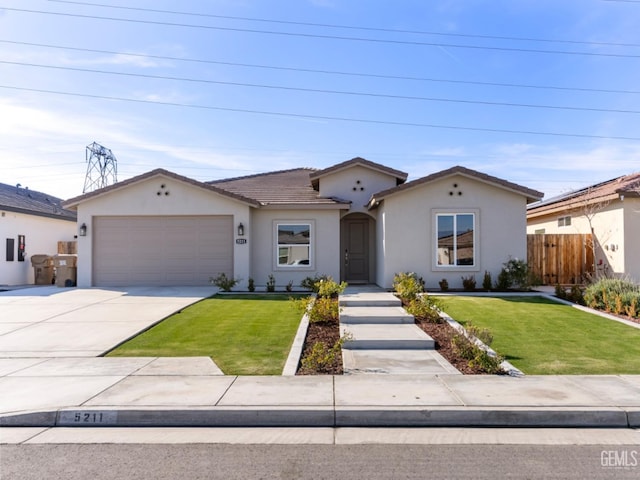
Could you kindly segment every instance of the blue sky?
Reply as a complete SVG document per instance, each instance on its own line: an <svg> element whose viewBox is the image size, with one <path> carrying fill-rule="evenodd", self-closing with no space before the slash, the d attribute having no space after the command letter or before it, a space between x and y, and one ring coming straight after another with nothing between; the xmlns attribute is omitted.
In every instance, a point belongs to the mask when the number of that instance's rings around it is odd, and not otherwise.
<svg viewBox="0 0 640 480"><path fill-rule="evenodd" d="M546 197L640 170L640 2L601 0L293 0L109 1L0 0L0 183L16 183L67 199L82 193L86 170L85 147L95 141L111 149L118 160L119 181L159 167L202 181L298 167L322 168L359 156L409 173L411 180L458 164L545 192Z"/></svg>

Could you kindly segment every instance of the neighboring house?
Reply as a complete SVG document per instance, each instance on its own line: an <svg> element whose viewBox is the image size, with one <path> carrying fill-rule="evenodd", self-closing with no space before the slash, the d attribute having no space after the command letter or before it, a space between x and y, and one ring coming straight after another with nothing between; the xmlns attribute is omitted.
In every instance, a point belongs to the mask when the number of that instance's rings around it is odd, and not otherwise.
<svg viewBox="0 0 640 480"><path fill-rule="evenodd" d="M62 200L44 193L33 191L18 185L9 185L0 183L0 237L5 247L0 261L3 265L0 269L0 285L21 285L34 283L34 271L30 259L32 254L45 254L53 256L58 252L57 241L72 242L76 233L76 212L64 209L61 205Z"/></svg>
<svg viewBox="0 0 640 480"><path fill-rule="evenodd" d="M476 275L479 281L486 270L496 277L508 257L526 258L526 204L542 199L542 193L462 167L453 168L407 183L407 174L358 157L322 170L301 168L203 183L160 169L66 201L65 207L78 210L78 223L87 225L87 236L78 238L78 286L154 285L203 285L220 272L242 280L238 288L245 288L249 277L262 287L273 274L279 289L291 282L297 286L304 278L325 274L350 283L373 283L390 288L395 272L416 271L432 289L445 277L453 288L462 284L461 276Z"/></svg>
<svg viewBox="0 0 640 480"><path fill-rule="evenodd" d="M559 234L592 233L595 247L594 255L597 275L618 276L627 276L638 281L640 276L640 173L620 177L540 202L529 205L527 212L527 233L532 234Z"/></svg>

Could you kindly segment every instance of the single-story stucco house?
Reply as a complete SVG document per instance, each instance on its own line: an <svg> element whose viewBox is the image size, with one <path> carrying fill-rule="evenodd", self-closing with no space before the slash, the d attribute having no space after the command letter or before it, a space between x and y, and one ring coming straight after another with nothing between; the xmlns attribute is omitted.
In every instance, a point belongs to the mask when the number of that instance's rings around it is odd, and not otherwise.
<svg viewBox="0 0 640 480"><path fill-rule="evenodd" d="M640 281L640 185L640 173L633 173L602 182L543 201L529 205L527 212L527 233L532 234L592 234L594 241L594 253L596 276L607 276L627 277L635 281Z"/></svg>
<svg viewBox="0 0 640 480"><path fill-rule="evenodd" d="M25 285L34 283L34 269L30 260L32 254L43 254L52 256L58 253L58 242L72 242L76 233L76 212L62 208L62 200L53 196L16 185L0 184L0 236L5 246L0 273L0 285Z"/></svg>
<svg viewBox="0 0 640 480"><path fill-rule="evenodd" d="M495 278L509 257L526 258L526 204L542 199L542 193L510 182L458 166L409 182L406 173L358 157L325 169L300 168L202 183L162 169L158 169L67 201L64 206L78 211L78 224L86 226L86 236L79 237L78 286L160 285L205 285L220 272L242 280L236 288L245 289L249 278L263 288L272 274L279 289L292 282L296 286L305 278L325 274L352 284L374 284L389 288L396 272L413 271L424 278L428 287L437 287L439 280L446 278L452 288L461 285L461 276L476 275L480 284L485 270Z"/></svg>

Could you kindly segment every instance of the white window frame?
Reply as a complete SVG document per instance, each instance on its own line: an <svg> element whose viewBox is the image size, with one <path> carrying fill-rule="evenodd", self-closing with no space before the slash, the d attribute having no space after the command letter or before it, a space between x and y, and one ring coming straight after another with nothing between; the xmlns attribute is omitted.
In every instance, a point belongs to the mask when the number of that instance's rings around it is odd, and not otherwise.
<svg viewBox="0 0 640 480"><path fill-rule="evenodd" d="M479 255L480 250L478 242L479 238L479 229L480 217L478 209L439 209L433 211L433 237L434 241L433 252L433 271L479 271L480 260ZM458 241L455 235L457 219L455 218L459 215L473 215L473 264L469 265L443 264L438 264L438 218L441 216L454 216L454 242ZM454 249L454 256L457 248Z"/></svg>
<svg viewBox="0 0 640 480"><path fill-rule="evenodd" d="M314 265L315 233L315 223L311 220L297 220L299 219L287 220L275 220L273 223L274 241L273 245L274 257L273 263L274 270L289 271L294 270L298 271L311 270L315 269ZM279 227L289 225L299 226L302 225L309 227L309 239L308 250L309 264L294 264L290 265L284 264L280 264L280 250L283 245L279 241Z"/></svg>

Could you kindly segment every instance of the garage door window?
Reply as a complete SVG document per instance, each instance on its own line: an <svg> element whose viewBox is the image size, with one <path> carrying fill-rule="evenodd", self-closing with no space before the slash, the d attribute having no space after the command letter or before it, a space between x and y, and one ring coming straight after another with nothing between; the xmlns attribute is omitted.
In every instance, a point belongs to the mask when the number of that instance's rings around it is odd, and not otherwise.
<svg viewBox="0 0 640 480"><path fill-rule="evenodd" d="M310 223L277 223L277 267L292 268L308 267L311 263L311 257L312 235Z"/></svg>

